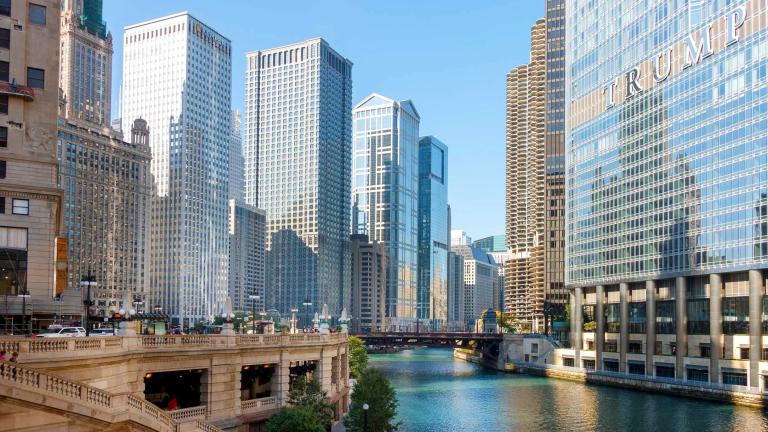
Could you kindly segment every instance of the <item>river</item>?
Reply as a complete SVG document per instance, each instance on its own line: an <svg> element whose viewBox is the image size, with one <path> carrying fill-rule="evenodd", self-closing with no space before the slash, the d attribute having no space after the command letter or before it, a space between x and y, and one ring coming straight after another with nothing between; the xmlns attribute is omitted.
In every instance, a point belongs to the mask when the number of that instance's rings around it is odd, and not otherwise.
<svg viewBox="0 0 768 432"><path fill-rule="evenodd" d="M390 354L370 355L371 366L381 370L391 381L397 393L399 405L398 414L402 432L488 431L696 431L755 431L768 430L768 414L758 409L608 387L595 386L554 379L496 372L477 365L453 359L451 349L425 348Z"/></svg>

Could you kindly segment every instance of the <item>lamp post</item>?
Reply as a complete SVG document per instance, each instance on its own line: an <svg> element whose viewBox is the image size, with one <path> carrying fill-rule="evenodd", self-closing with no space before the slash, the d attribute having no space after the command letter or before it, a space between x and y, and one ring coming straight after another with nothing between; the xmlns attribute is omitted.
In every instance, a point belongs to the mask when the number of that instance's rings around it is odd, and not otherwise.
<svg viewBox="0 0 768 432"><path fill-rule="evenodd" d="M366 432L368 431L368 415L369 405L365 402L362 407L363 411L364 419L364 424L363 431Z"/></svg>
<svg viewBox="0 0 768 432"><path fill-rule="evenodd" d="M306 297L303 303L303 306L305 306L306 314L306 322L309 323L310 321L310 316L309 318L310 310L310 309L312 305L311 299L310 301L309 297Z"/></svg>
<svg viewBox="0 0 768 432"><path fill-rule="evenodd" d="M298 312L298 308L294 307L293 306L290 310L291 314L291 334L298 333L297 329L296 320L296 315Z"/></svg>
<svg viewBox="0 0 768 432"><path fill-rule="evenodd" d="M21 293L17 295L22 298L22 327L26 336L29 336L31 333L31 319L29 327L27 325L26 314L26 298L30 297L29 293L26 289Z"/></svg>
<svg viewBox="0 0 768 432"><path fill-rule="evenodd" d="M260 300L260 296L251 294L250 296L249 294L249 299L251 300L252 306L252 315L251 313L252 319L252 334L255 334L255 315L256 317L255 311L256 301Z"/></svg>
<svg viewBox="0 0 768 432"><path fill-rule="evenodd" d="M88 275L81 278L80 285L86 288L86 298L83 302L85 311L85 326L86 336L90 336L90 309L94 304L91 298L91 287L97 286L94 275L93 277L89 267Z"/></svg>

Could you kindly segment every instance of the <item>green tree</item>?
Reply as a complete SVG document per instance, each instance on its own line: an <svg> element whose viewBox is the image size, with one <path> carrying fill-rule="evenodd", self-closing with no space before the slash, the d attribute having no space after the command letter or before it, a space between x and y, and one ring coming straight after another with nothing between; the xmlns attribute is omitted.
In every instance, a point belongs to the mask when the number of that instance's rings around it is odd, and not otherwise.
<svg viewBox="0 0 768 432"><path fill-rule="evenodd" d="M266 427L266 432L325 432L325 428L318 416L311 408L304 406L296 406L294 407L284 407L275 415L268 420Z"/></svg>
<svg viewBox="0 0 768 432"><path fill-rule="evenodd" d="M351 406L349 414L345 421L345 426L348 432L393 432L399 430L399 423L394 422L398 405L395 392L388 379L380 372L372 368L366 368L355 385L351 398ZM364 404L368 404L368 410L363 409Z"/></svg>
<svg viewBox="0 0 768 432"><path fill-rule="evenodd" d="M327 393L323 391L320 383L316 378L308 379L304 376L298 376L294 382L289 392L287 401L289 405L306 407L316 414L323 425L331 426L334 416L334 412L333 405L329 403Z"/></svg>
<svg viewBox="0 0 768 432"><path fill-rule="evenodd" d="M349 361L349 370L351 378L359 379L368 365L368 354L362 340L358 337L350 336L348 341Z"/></svg>

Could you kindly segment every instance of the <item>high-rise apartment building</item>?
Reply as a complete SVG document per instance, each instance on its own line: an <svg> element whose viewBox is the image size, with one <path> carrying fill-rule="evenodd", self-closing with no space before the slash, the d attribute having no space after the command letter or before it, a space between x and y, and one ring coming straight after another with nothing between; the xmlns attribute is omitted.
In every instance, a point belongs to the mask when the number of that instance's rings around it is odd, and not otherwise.
<svg viewBox="0 0 768 432"><path fill-rule="evenodd" d="M449 250L448 257L448 329L461 331L466 330L464 294L465 289L464 272L464 260L463 256Z"/></svg>
<svg viewBox="0 0 768 432"><path fill-rule="evenodd" d="M386 312L388 328L402 328L414 323L418 312L422 317L429 315L428 295L421 304L418 295L418 271L419 151L418 134L420 117L411 100L398 102L377 94L370 94L353 108L354 127L353 132L353 181L352 196L355 212L353 216L354 232L368 235L372 240L382 242L387 246L389 257L388 263Z"/></svg>
<svg viewBox="0 0 768 432"><path fill-rule="evenodd" d="M487 252L506 252L506 243L504 235L495 235L493 236L486 237L473 241L472 244L473 246L484 250Z"/></svg>
<svg viewBox="0 0 768 432"><path fill-rule="evenodd" d="M155 182L157 196L153 202L152 219L152 266L151 287L156 291L158 303L177 321L185 325L201 319L211 319L225 308L228 291L228 200L229 152L231 136L231 45L228 39L187 13L181 13L126 27L124 37L122 104L123 131L130 130L133 118L145 119L151 132L149 141L153 156L151 169Z"/></svg>
<svg viewBox="0 0 768 432"><path fill-rule="evenodd" d="M768 65L768 12L763 1L655 2L644 6L630 0L570 1L566 10L567 226L566 282L571 296L572 365L680 380L691 386L699 382L749 386L757 393L766 391L766 379L761 374L768 310L766 283L768 263L768 161L765 72Z"/></svg>
<svg viewBox="0 0 768 432"><path fill-rule="evenodd" d="M464 306L463 316L458 317L470 328L474 328L475 321L479 318L483 310L493 307L494 301L493 297L494 286L498 284L498 267L491 257L483 250L467 245L457 245L452 247L452 251L458 256L462 257L464 266L463 272L464 280L463 300Z"/></svg>
<svg viewBox="0 0 768 432"><path fill-rule="evenodd" d="M543 330L545 262L545 208L546 194L545 159L546 113L545 107L546 95L546 22L541 18L531 29L531 52L530 63L512 69L507 76L506 149L506 235L507 249L514 255L505 265L505 312L512 315L519 322L535 331Z"/></svg>
<svg viewBox="0 0 768 432"><path fill-rule="evenodd" d="M264 211L230 198L229 203L229 296L232 300L233 310L238 311L253 312L254 308L257 313L265 310L265 254L266 216Z"/></svg>
<svg viewBox="0 0 768 432"><path fill-rule="evenodd" d="M59 62L59 2L54 0L29 1L14 0L0 4L0 33L4 32L6 37L0 41L0 294L5 294L8 306L4 316L7 324L16 316L14 322L18 325L24 299L28 305L34 302L36 316L57 314L60 306L54 302L54 296L62 293L66 284L66 240L58 238L61 228L61 194L57 186L56 135L56 120L59 95L58 86ZM83 304L77 299L70 310L61 313L80 312ZM30 298L20 298L19 294L29 294Z"/></svg>
<svg viewBox="0 0 768 432"><path fill-rule="evenodd" d="M245 202L265 210L267 214L267 307L288 314L293 307L304 308L304 302L311 302L315 311L327 304L332 315L337 316L350 300L350 271L349 228L351 201L351 125L352 63L335 51L323 39L312 39L300 43L247 54L245 114Z"/></svg>
<svg viewBox="0 0 768 432"><path fill-rule="evenodd" d="M419 319L428 319L433 329L439 329L447 323L448 317L448 253L450 249L449 238L447 192L447 171L448 151L447 146L433 136L420 137L419 144L418 226L418 289Z"/></svg>
<svg viewBox="0 0 768 432"><path fill-rule="evenodd" d="M387 266L388 253L386 245L381 242L369 241L368 236L364 234L351 234L352 277L351 288L351 329L353 333L368 333L382 330L385 323L385 314Z"/></svg>
<svg viewBox="0 0 768 432"><path fill-rule="evenodd" d="M229 190L228 195L230 199L235 199L241 203L244 199L244 159L242 145L242 117L239 111L233 110L232 114L230 134L231 134L229 152Z"/></svg>
<svg viewBox="0 0 768 432"><path fill-rule="evenodd" d="M112 68L112 35L108 32L102 17L102 0L63 0L61 11L61 29L60 38L61 44L60 85L62 95L66 102L62 116L72 120L79 119L104 127L110 126L111 117L111 90Z"/></svg>
<svg viewBox="0 0 768 432"><path fill-rule="evenodd" d="M565 43L565 0L546 0L546 99L545 154L544 249L544 261L545 331L549 332L550 325L556 315L564 315L569 296L564 284L565 232Z"/></svg>

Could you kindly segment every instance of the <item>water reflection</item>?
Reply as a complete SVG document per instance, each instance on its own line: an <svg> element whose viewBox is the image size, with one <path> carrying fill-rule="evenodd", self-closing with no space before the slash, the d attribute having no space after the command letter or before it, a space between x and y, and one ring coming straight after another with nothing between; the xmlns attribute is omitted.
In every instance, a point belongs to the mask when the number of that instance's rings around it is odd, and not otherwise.
<svg viewBox="0 0 768 432"><path fill-rule="evenodd" d="M371 355L372 365L381 370L390 378L397 391L400 404L398 412L403 432L484 431L562 431L585 430L610 431L749 431L768 430L768 418L761 410L607 387L592 386L559 380L492 372L475 365L453 360L449 349L418 349L395 354Z"/></svg>

